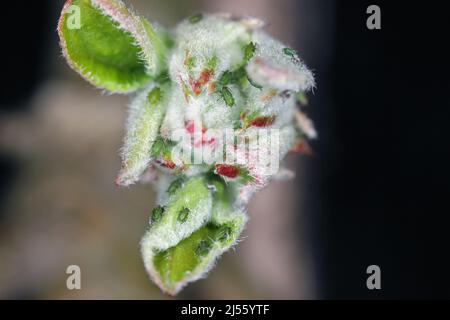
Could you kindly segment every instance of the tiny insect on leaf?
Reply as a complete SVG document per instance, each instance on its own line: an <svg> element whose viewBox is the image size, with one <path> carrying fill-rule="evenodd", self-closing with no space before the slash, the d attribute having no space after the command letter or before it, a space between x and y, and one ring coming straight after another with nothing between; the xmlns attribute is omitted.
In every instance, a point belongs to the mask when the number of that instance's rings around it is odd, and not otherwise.
<svg viewBox="0 0 450 320"><path fill-rule="evenodd" d="M178 221L182 223L186 222L189 216L190 212L189 208L184 207L179 213L177 218L177 222Z"/></svg>
<svg viewBox="0 0 450 320"><path fill-rule="evenodd" d="M291 57L295 57L297 54L296 50L288 47L284 48L282 49L284 50L282 50L284 54Z"/></svg>
<svg viewBox="0 0 450 320"><path fill-rule="evenodd" d="M152 210L152 214L151 218L152 222L159 222L162 218L165 208L162 206L158 206Z"/></svg>
<svg viewBox="0 0 450 320"><path fill-rule="evenodd" d="M223 87L221 91L221 95L227 106L231 107L234 106L235 102L235 100L232 93L231 92L228 87Z"/></svg>
<svg viewBox="0 0 450 320"><path fill-rule="evenodd" d="M199 22L203 19L203 15L200 13L196 13L198 14L195 14L189 17L188 19L190 23L195 24Z"/></svg>
<svg viewBox="0 0 450 320"><path fill-rule="evenodd" d="M244 59L245 61L249 61L253 56L255 52L256 48L256 47L255 43L251 42L245 47L244 52Z"/></svg>

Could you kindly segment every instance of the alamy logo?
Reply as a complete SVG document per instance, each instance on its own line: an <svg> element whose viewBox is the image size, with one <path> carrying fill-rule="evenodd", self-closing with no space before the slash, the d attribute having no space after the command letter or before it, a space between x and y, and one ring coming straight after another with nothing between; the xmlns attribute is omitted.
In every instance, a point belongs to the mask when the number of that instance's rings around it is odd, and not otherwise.
<svg viewBox="0 0 450 320"><path fill-rule="evenodd" d="M371 5L367 8L366 13L371 15L367 18L366 25L369 30L377 30L381 29L381 10L379 6L375 5Z"/></svg>
<svg viewBox="0 0 450 320"><path fill-rule="evenodd" d="M66 274L70 274L69 275L66 281L66 285L69 290L80 290L81 288L81 270L79 266L77 265L69 265L66 270Z"/></svg>
<svg viewBox="0 0 450 320"><path fill-rule="evenodd" d="M210 129L204 130L201 124L193 128L174 130L169 139L176 144L170 152L170 157L176 165L181 167L186 164L202 165L203 164L221 164L243 166L254 168L259 168L259 174L266 176L272 175L277 173L279 169L280 159L280 129L266 129L250 130L246 132L231 130Z"/></svg>
<svg viewBox="0 0 450 320"><path fill-rule="evenodd" d="M377 289L381 289L381 270L379 266L375 265L371 265L367 267L366 273L371 275L367 278L366 284L368 289L371 290Z"/></svg>

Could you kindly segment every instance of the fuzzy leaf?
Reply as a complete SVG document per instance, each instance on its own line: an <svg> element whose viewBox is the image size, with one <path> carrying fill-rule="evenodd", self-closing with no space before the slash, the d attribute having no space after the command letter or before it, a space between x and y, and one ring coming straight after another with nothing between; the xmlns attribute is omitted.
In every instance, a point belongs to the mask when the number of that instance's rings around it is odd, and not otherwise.
<svg viewBox="0 0 450 320"><path fill-rule="evenodd" d="M232 202L232 195L230 189L226 187L224 180L216 175L211 175L208 180L209 186L214 190L212 212L211 218L207 224L194 232L189 236L180 241L179 243L165 250L154 250L151 259L151 269L155 282L159 284L162 290L171 294L176 294L183 286L204 276L212 267L218 257L232 246L237 240L247 220L245 213L240 211L233 211L231 204Z"/></svg>
<svg viewBox="0 0 450 320"><path fill-rule="evenodd" d="M153 87L140 93L131 104L127 127L127 131L122 152L122 156L123 162L121 171L116 181L116 185L127 186L136 182L147 167L151 159L152 154L151 150L158 136L158 131L164 115L166 107L166 102L163 89L159 87Z"/></svg>
<svg viewBox="0 0 450 320"><path fill-rule="evenodd" d="M165 210L162 219L157 223L152 225L143 240L143 249L150 249L145 245L146 243L152 248L156 248L160 250L164 250L175 245L184 238L190 235L195 230L203 225L211 216L212 200L211 193L206 186L204 179L200 177L189 178L174 194L168 198L168 203L164 204ZM180 213L184 212L186 208L190 211L184 221L180 221L179 217Z"/></svg>
<svg viewBox="0 0 450 320"><path fill-rule="evenodd" d="M245 219L243 213L236 214L235 219L231 219L226 223L219 225L210 223L194 232L192 235L185 239L175 246L163 251L157 252L153 258L154 267L159 278L158 282L162 285L162 289L171 294L176 294L183 286L204 276L211 268L214 264L216 259L236 241L242 229Z"/></svg>
<svg viewBox="0 0 450 320"><path fill-rule="evenodd" d="M251 83L281 90L302 91L306 91L314 87L315 84L313 74L304 64L299 57L294 49L287 47L280 42L274 39L261 30L254 33L254 40L257 44L255 52L252 58L249 62L246 68Z"/></svg>
<svg viewBox="0 0 450 320"><path fill-rule="evenodd" d="M153 280L160 286L162 290L170 294L176 294L184 285L201 277L209 271L217 257L235 243L247 219L244 212L232 212L229 190L220 178L216 176L212 179L208 179L197 177L189 179L174 195L170 197L168 203L165 207L164 214L155 224L154 221L141 243L141 249L146 267ZM212 197L210 188L215 189Z"/></svg>
<svg viewBox="0 0 450 320"><path fill-rule="evenodd" d="M160 38L147 20L130 12L121 0L68 0L63 8L58 27L58 32L63 53L71 67L94 85L115 92L130 92L142 87L153 77L157 76L163 69L165 50L165 41ZM71 22L74 7L79 9L80 26L74 27Z"/></svg>
<svg viewBox="0 0 450 320"><path fill-rule="evenodd" d="M193 177L184 183L173 195L168 198L167 204L164 205L164 213L157 222L153 221L150 228L142 239L141 248L144 262L147 270L154 281L165 291L171 293L175 293L174 281L177 282L177 276L167 278L166 273L180 273L177 271L173 270L161 262L160 253L165 252L170 255L174 254L183 256L189 253L184 251L185 244L178 250L173 249L182 244L185 239L189 239L196 231L200 229L211 219L212 207L212 197L211 192L207 187L205 179L201 177ZM189 257L185 260L177 262L176 268L186 269L193 264Z"/></svg>

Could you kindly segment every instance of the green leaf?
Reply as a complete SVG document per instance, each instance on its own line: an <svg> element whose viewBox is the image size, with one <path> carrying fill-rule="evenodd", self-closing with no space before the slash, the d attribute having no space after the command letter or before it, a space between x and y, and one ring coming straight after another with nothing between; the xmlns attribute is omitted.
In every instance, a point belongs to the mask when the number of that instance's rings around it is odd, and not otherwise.
<svg viewBox="0 0 450 320"><path fill-rule="evenodd" d="M207 186L206 181L202 176L189 178L168 200L164 207L164 213L158 223L154 224L153 223L141 241L141 250L146 268L153 280L166 292L174 294L181 288L183 282L178 282L178 279L184 280L184 271L199 266L194 260L190 260L189 255L196 251L197 243L192 244L192 250L185 250L185 244L182 244L184 240L192 237L195 233L203 228L211 218L212 212L212 197L211 192ZM167 259L171 259L173 252L176 252L175 265L167 264ZM174 271L175 277L172 281L172 274ZM181 249L174 249L180 245L181 244ZM191 246L188 244L186 248ZM180 255L180 261L178 261Z"/></svg>
<svg viewBox="0 0 450 320"><path fill-rule="evenodd" d="M196 231L190 236L184 239L175 246L163 251L157 252L153 259L154 267L158 277L158 282L163 290L171 294L175 294L187 283L201 278L213 266L216 259L236 241L241 231L245 220L242 212L239 217L221 225L210 223Z"/></svg>
<svg viewBox="0 0 450 320"><path fill-rule="evenodd" d="M209 243L208 247L204 244L217 237L219 228L211 224L202 228L195 232L189 237L183 240L177 245L164 251L157 253L154 258L154 265L161 278L167 291L173 291L178 283L182 281L190 273L191 273L204 262L207 254L211 249L212 245Z"/></svg>
<svg viewBox="0 0 450 320"><path fill-rule="evenodd" d="M159 128L165 113L166 105L166 101L164 98L164 89L158 87L148 89L140 93L131 104L130 110L130 114L127 121L127 131L122 152L123 163L121 171L116 181L116 185L127 186L136 182L147 167L151 159L153 146L158 136Z"/></svg>
<svg viewBox="0 0 450 320"><path fill-rule="evenodd" d="M58 32L63 53L71 67L94 85L115 92L130 92L142 87L161 72L164 68L165 42L160 38L147 20L130 12L121 0L68 0L62 10L58 28ZM69 9L75 6L79 9L80 26L74 27L70 22L74 13Z"/></svg>
<svg viewBox="0 0 450 320"><path fill-rule="evenodd" d="M218 257L235 243L247 219L245 213L240 211L232 211L229 190L220 176L211 176L206 179L200 175L188 179L168 200L164 207L164 213L158 223L151 226L142 240L141 249L146 268L152 278L161 288L165 293L176 294L184 285L201 277L211 268Z"/></svg>
<svg viewBox="0 0 450 320"><path fill-rule="evenodd" d="M212 196L210 190L206 187L205 180L200 177L194 177L189 179L169 197L164 205L165 210L161 220L157 225L152 226L144 237L144 242L147 242L149 247L143 244L143 250L157 249L163 250L175 245L184 238L193 233L196 229L200 228L211 215L212 201Z"/></svg>

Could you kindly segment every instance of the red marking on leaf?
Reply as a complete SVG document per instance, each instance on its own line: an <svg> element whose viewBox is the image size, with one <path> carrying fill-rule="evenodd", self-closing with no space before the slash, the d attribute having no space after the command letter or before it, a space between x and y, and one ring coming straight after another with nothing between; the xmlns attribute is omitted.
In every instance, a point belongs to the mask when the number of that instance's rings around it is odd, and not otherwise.
<svg viewBox="0 0 450 320"><path fill-rule="evenodd" d="M174 169L176 166L176 164L169 158L165 157L163 163L162 161L161 165L170 169Z"/></svg>
<svg viewBox="0 0 450 320"><path fill-rule="evenodd" d="M224 164L218 164L214 167L216 167L216 170L217 174L231 178L236 178L239 173L239 168L235 166Z"/></svg>
<svg viewBox="0 0 450 320"><path fill-rule="evenodd" d="M199 79L197 80L203 85L204 85L209 82L213 74L213 71L211 70L203 70L200 75Z"/></svg>
<svg viewBox="0 0 450 320"><path fill-rule="evenodd" d="M193 120L189 120L186 124L185 127L188 132L192 134L193 133L195 132L195 124Z"/></svg>
<svg viewBox="0 0 450 320"><path fill-rule="evenodd" d="M259 117L252 120L250 122L249 126L261 127L265 127L273 124L275 120L275 116L262 116L264 117Z"/></svg>
<svg viewBox="0 0 450 320"><path fill-rule="evenodd" d="M205 86L211 79L214 71L205 69L200 74L198 78L199 79L193 79L191 76L189 79L189 83L194 93L194 94L199 95L202 91L203 86Z"/></svg>
<svg viewBox="0 0 450 320"><path fill-rule="evenodd" d="M201 92L201 87L200 83L196 80L195 80L191 77L189 77L189 84L191 85L192 91L193 91L195 95L199 95Z"/></svg>
<svg viewBox="0 0 450 320"><path fill-rule="evenodd" d="M212 137L206 142L209 144L215 144L216 140L216 138Z"/></svg>
<svg viewBox="0 0 450 320"><path fill-rule="evenodd" d="M199 139L198 135L200 135L200 132L199 134L195 136L196 140L194 143L194 147L198 148L199 147L205 144L213 144L217 141L215 137L209 137L209 139L207 139L207 135L205 134L207 130L205 127L201 127L201 138ZM185 128L189 134L195 134L198 129L198 128L193 120L189 120L185 125Z"/></svg>
<svg viewBox="0 0 450 320"><path fill-rule="evenodd" d="M215 82L211 82L208 87L208 92L211 94L217 91L216 90L217 87Z"/></svg>

